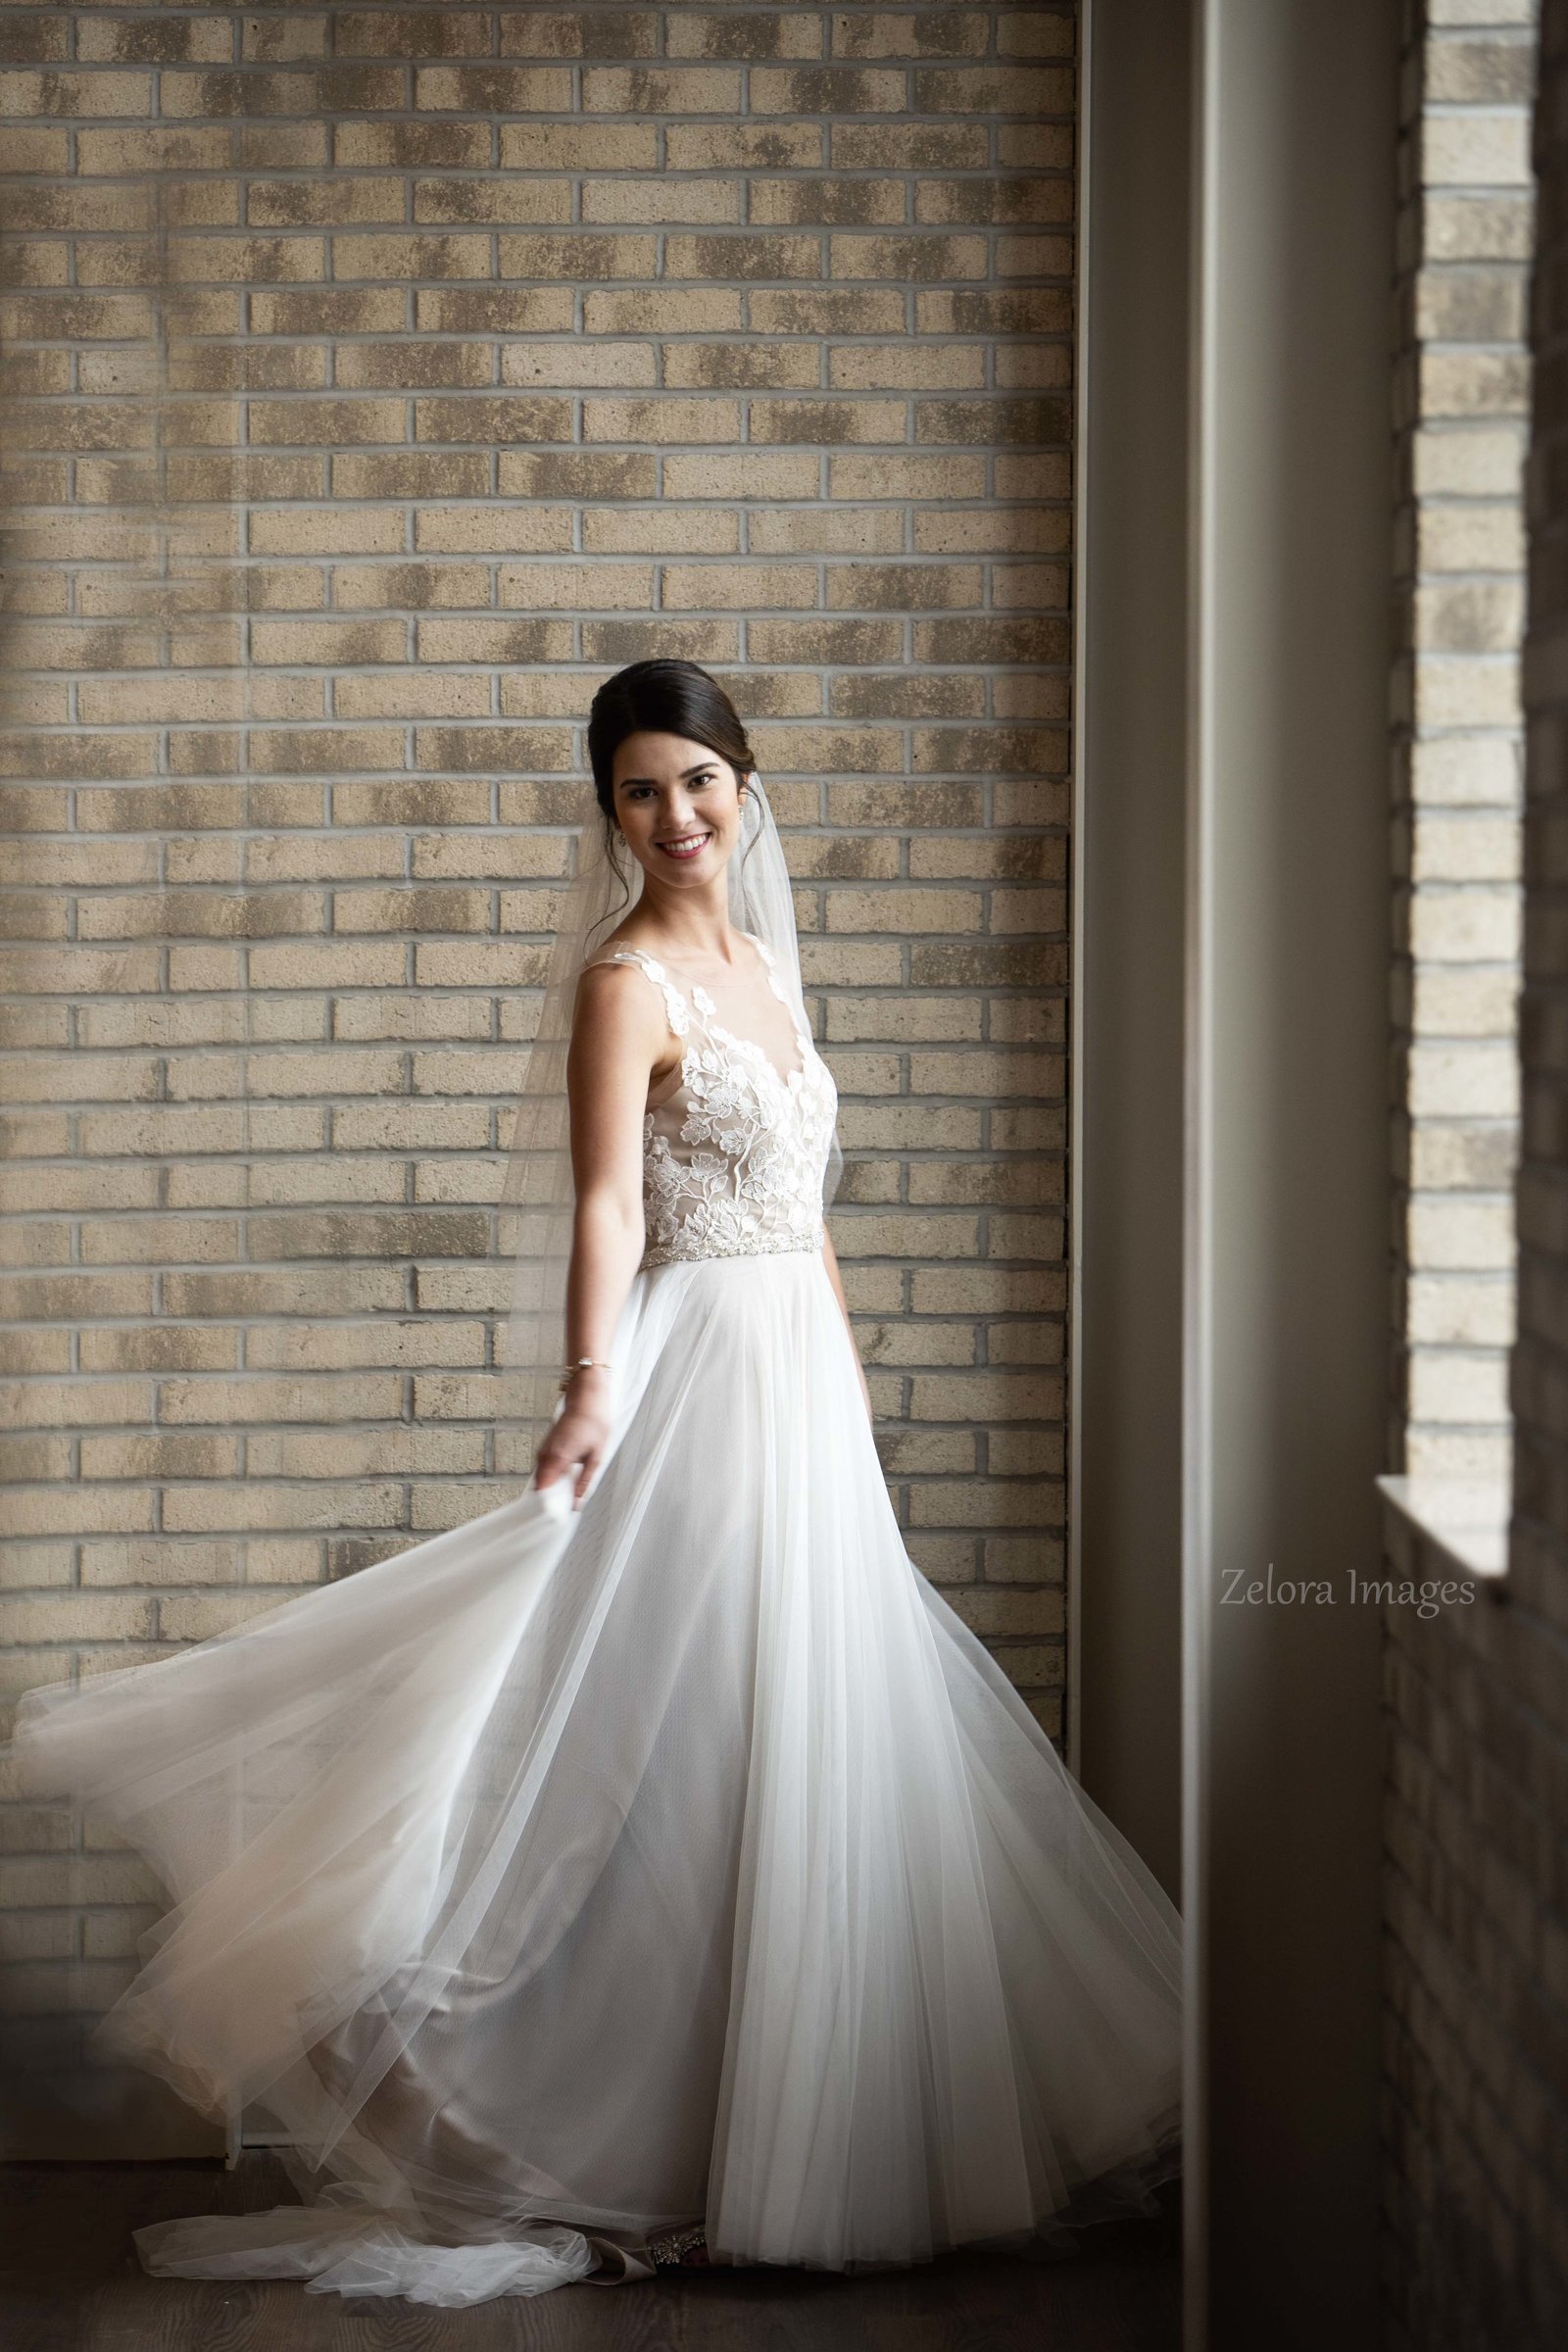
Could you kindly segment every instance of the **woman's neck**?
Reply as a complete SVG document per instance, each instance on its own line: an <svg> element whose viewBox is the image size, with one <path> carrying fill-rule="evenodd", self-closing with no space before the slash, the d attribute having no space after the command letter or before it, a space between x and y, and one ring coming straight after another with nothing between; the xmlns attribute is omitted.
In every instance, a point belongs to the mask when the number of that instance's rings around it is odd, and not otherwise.
<svg viewBox="0 0 1568 2352"><path fill-rule="evenodd" d="M649 927L659 938L659 949L675 964L706 964L710 970L740 963L745 952L737 947L744 935L729 918L729 898L712 906L700 903L697 892L675 892L668 900L656 885L645 881L638 912L645 910L652 916Z"/></svg>

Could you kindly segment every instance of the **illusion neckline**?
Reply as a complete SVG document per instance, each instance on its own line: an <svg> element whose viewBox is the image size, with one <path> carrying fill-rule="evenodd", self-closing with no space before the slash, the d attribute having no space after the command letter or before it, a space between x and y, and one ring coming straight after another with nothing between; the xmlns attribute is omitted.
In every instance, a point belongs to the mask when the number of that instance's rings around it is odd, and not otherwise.
<svg viewBox="0 0 1568 2352"><path fill-rule="evenodd" d="M707 1031L745 1054L754 1055L790 1097L806 1080L812 1041L779 982L774 960L764 943L749 932L738 933L757 950L769 990L784 1007L797 1042L797 1065L787 1072L780 1069L761 1041L741 1036L720 1019L710 992L699 981L645 950L629 945L610 953L630 955L649 965L682 996ZM681 1084L691 1048L685 1046L680 1059Z"/></svg>

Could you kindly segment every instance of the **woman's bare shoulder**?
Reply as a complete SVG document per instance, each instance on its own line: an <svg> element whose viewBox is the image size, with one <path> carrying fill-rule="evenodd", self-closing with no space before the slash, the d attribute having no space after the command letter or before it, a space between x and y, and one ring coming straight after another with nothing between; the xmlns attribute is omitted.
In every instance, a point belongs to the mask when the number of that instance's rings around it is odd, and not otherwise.
<svg viewBox="0 0 1568 2352"><path fill-rule="evenodd" d="M656 938L650 936L645 910L639 906L606 936L594 952L595 957L611 956L621 950L654 956L657 960L659 951Z"/></svg>
<svg viewBox="0 0 1568 2352"><path fill-rule="evenodd" d="M585 965L578 977L573 1011L572 1038L608 1044L653 1043L665 1033L664 1010L658 991L650 987L648 976L635 961L596 960Z"/></svg>
<svg viewBox="0 0 1568 2352"><path fill-rule="evenodd" d="M668 1072L679 1050L660 989L652 986L636 964L629 962L594 962L579 974L566 1061L568 1090L575 1106L606 1092L605 1099L622 1101L642 1114L649 1089Z"/></svg>

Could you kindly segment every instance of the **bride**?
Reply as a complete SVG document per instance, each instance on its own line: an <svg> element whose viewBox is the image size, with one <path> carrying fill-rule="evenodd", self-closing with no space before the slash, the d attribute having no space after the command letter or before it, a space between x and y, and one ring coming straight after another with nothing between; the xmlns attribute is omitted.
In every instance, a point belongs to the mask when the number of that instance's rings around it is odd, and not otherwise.
<svg viewBox="0 0 1568 2352"><path fill-rule="evenodd" d="M456 2304L703 2261L851 2268L920 2263L956 2245L1023 2246L1103 2213L1151 2210L1150 2187L1178 2167L1179 1921L1150 1871L1076 1784L992 1656L909 1561L885 1489L822 1202L834 1163L835 1089L807 1023L786 868L741 721L720 686L694 663L651 661L619 672L596 694L587 737L603 827L564 921L508 1172L519 1242L512 1340L522 1364L549 1354L551 1395L528 1490L495 1510L171 1657L25 1695L11 1748L28 1792L70 1799L144 1855L173 1899L95 2040L156 2072L211 2116L246 2111L277 2144L301 2204L157 2224L135 2232L143 2265L163 2275L303 2278L310 2288Z"/></svg>

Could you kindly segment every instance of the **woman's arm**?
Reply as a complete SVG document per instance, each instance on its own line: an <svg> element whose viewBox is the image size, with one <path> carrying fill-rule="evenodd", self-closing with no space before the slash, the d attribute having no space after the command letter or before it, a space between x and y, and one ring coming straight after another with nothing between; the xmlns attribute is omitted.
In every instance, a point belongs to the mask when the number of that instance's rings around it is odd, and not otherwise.
<svg viewBox="0 0 1568 2352"><path fill-rule="evenodd" d="M822 1260L842 1312L849 1338L868 1420L875 1421L867 1382L851 1320L835 1250L830 1237L824 1228Z"/></svg>
<svg viewBox="0 0 1568 2352"><path fill-rule="evenodd" d="M642 1124L651 1076L670 1043L655 995L628 966L605 965L584 973L579 988L566 1069L575 1204L565 1301L566 1361L587 1356L604 1365L645 1244L642 1199ZM597 1369L574 1373L566 1390L564 1409L539 1443L534 1486L544 1488L564 1474L573 1477L573 1506L580 1504L602 1457L610 1427L610 1373Z"/></svg>

